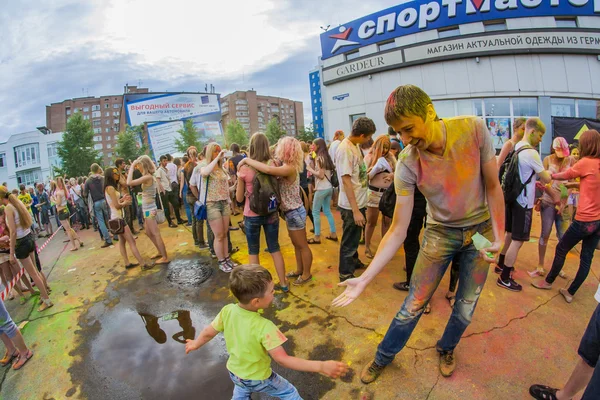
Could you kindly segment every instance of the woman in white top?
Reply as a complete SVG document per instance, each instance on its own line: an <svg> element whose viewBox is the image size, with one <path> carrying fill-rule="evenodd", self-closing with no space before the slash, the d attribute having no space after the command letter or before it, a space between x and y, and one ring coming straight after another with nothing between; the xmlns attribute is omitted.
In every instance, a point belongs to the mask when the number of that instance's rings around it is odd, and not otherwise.
<svg viewBox="0 0 600 400"><path fill-rule="evenodd" d="M364 160L367 170L369 182L368 184L369 192L366 216L365 241L365 254L369 259L374 257L370 246L372 237L378 222L379 210L379 204L383 194L390 185L394 178L395 160L393 156L390 152L391 143L388 135L380 135L376 140ZM382 215L381 234L382 238L390 227L391 219Z"/></svg>
<svg viewBox="0 0 600 400"><path fill-rule="evenodd" d="M324 139L319 138L312 141L315 147L316 159L315 158L314 168L307 163L307 170L315 177L315 190L313 198L312 212L314 223L314 238L309 239L308 244L321 244L321 239L320 235L321 227L320 214L321 208L328 220L330 231L330 235L325 238L334 242L338 241L336 230L335 221L332 213L330 207L333 191L333 187L331 183L332 172L335 168L334 164L328 152Z"/></svg>
<svg viewBox="0 0 600 400"><path fill-rule="evenodd" d="M119 249L125 263L125 268L127 269L142 265L142 271L153 267L145 263L138 250L135 239L129 227L124 220L124 208L130 206L132 202L132 196L127 194L122 197L117 190L119 184L120 174L118 170L113 167L106 168L104 179L104 193L107 204L110 210L110 220L120 219L124 228L122 233L117 233L119 240ZM126 243L128 244L134 256L138 262L137 264L130 263L127 254Z"/></svg>
<svg viewBox="0 0 600 400"><path fill-rule="evenodd" d="M68 191L65 186L64 181L62 177L58 177L56 180L56 188L50 199L56 204L56 207L59 220L70 240L72 247L71 251L77 251L78 247L75 242L79 242L79 247L83 247L83 244L75 231L71 228L69 210L67 206L68 200Z"/></svg>
<svg viewBox="0 0 600 400"><path fill-rule="evenodd" d="M163 240L156 220L157 210L156 202L155 198L157 193L157 184L154 175L156 168L153 162L147 155L143 155L133 162L128 172L127 181L127 186L136 186L141 184L142 192L142 209L144 216L144 226L146 234L160 253L159 258L155 264L165 264L169 263L166 248ZM136 168L142 173L142 177L133 180L133 173Z"/></svg>
<svg viewBox="0 0 600 400"><path fill-rule="evenodd" d="M89 229L89 219L87 211L87 207L84 200L82 196L82 187L83 179L79 178L77 181L75 178L71 178L70 181L71 187L69 193L74 205L76 206L79 219L82 225L82 229Z"/></svg>
<svg viewBox="0 0 600 400"><path fill-rule="evenodd" d="M10 243L10 261L14 263L19 259L25 270L33 280L41 294L42 304L37 310L41 312L53 306L49 298L49 293L50 289L43 273L39 272L36 267L34 258L35 244L30 228L32 224L32 217L22 202L14 195L10 193L6 187L0 185L0 199L5 206L6 222L9 229Z"/></svg>

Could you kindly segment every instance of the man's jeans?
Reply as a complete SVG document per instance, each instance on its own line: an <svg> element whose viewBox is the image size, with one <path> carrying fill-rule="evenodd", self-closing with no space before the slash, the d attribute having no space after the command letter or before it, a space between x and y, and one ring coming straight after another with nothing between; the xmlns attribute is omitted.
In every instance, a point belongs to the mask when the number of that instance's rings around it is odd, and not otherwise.
<svg viewBox="0 0 600 400"><path fill-rule="evenodd" d="M422 314L425 307L436 290L450 263L456 255L460 253L459 285L453 310L441 340L437 344L437 350L441 352L454 350L466 328L470 323L489 270L489 264L485 262L473 245L472 236L478 232L490 240L493 240L491 221L489 220L478 225L462 228L452 228L441 225L428 225L425 230L423 242L410 283L410 290L400 310L392 321L383 341L379 344L375 360L378 365L385 366L392 362L396 354L402 350L410 337Z"/></svg>
<svg viewBox="0 0 600 400"><path fill-rule="evenodd" d="M109 216L106 201L103 199L94 202L94 214L98 224L99 229L104 240L108 243L112 244L112 240L110 235L109 235L107 227L106 222L109 218Z"/></svg>
<svg viewBox="0 0 600 400"><path fill-rule="evenodd" d="M568 253L576 244L582 241L582 247L580 257L580 264L575 278L568 289L569 294L574 295L588 276L596 248L600 240L600 221L586 222L581 222L575 219L565 233L557 245L551 271L547 274L546 283L553 283L563 267Z"/></svg>
<svg viewBox="0 0 600 400"><path fill-rule="evenodd" d="M584 400L600 399L600 365L599 361L600 353L600 303L593 313L579 346L578 353L584 362L594 369L593 374L581 399Z"/></svg>
<svg viewBox="0 0 600 400"><path fill-rule="evenodd" d="M340 208L340 211L343 222L343 230L340 247L339 260L339 273L340 277L346 277L354 274L355 270L362 264L359 259L357 250L361 237L363 228L355 224L354 218L352 210ZM366 208L359 210L363 216L365 216Z"/></svg>
<svg viewBox="0 0 600 400"><path fill-rule="evenodd" d="M164 208L165 216L169 225L173 224L172 223L172 219L170 211L169 204L171 204L174 210L176 219L179 224L182 220L180 215L178 198L178 194L172 191L166 190L165 193L161 193L161 198Z"/></svg>
<svg viewBox="0 0 600 400"><path fill-rule="evenodd" d="M251 400L251 393L265 393L272 397L284 400L302 400L296 388L284 378L273 372L270 377L265 380L249 380L241 379L229 371L230 377L234 384L234 390L232 400Z"/></svg>

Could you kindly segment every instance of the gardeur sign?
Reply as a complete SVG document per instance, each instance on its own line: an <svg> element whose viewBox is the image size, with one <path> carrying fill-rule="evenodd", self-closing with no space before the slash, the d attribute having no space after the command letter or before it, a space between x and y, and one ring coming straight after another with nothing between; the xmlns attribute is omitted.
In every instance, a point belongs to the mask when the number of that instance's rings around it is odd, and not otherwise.
<svg viewBox="0 0 600 400"><path fill-rule="evenodd" d="M353 21L321 34L322 59L326 59L358 48L367 45L422 31L481 21L525 17L548 16L587 16L600 15L600 0L439 0L429 1L425 0L404 3Z"/></svg>

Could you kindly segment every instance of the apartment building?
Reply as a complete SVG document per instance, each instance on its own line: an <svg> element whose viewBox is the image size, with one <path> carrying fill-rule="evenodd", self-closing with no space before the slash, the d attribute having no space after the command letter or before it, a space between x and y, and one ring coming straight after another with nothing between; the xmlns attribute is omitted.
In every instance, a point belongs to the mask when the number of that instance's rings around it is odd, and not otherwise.
<svg viewBox="0 0 600 400"><path fill-rule="evenodd" d="M46 127L53 132L62 132L66 130L67 121L74 113L78 112L82 113L84 119L90 121L94 134L94 148L103 154L103 161L104 165L109 165L112 163L113 149L116 143L118 134L125 129L126 120L123 108L123 94L117 95L109 95L97 97L84 97L65 100L59 103L53 103L49 106L46 106ZM148 93L149 89L126 85L124 89L125 94L136 93Z"/></svg>
<svg viewBox="0 0 600 400"><path fill-rule="evenodd" d="M264 132L269 121L273 118L277 119L282 129L289 135L295 136L300 128L304 126L303 103L301 102L278 97L257 95L256 91L251 90L247 91L237 91L221 98L222 123L224 130L230 121L237 120L239 121L249 135L255 132Z"/></svg>

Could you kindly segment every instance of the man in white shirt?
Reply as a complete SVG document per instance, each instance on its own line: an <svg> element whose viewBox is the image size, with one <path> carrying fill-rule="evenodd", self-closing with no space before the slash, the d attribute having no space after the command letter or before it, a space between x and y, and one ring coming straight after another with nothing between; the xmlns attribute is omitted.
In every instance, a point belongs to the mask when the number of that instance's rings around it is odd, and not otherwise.
<svg viewBox="0 0 600 400"><path fill-rule="evenodd" d="M166 154L167 162L166 167L168 174L168 176L170 183L178 183L177 176L177 167L173 162L173 158L170 154Z"/></svg>
<svg viewBox="0 0 600 400"><path fill-rule="evenodd" d="M533 208L535 200L536 174L545 185L551 181L551 175L544 167L537 148L545 133L546 129L542 121L538 118L529 118L525 125L525 133L523 139L515 145L515 152L524 147L528 148L513 156L518 158L520 182L525 185L517 200L510 204L506 204L505 223L506 232L504 246L500 253L497 272L501 274L497 281L497 286L516 292L522 291L522 286L512 279L512 274L518 253L524 242L529 242L532 220Z"/></svg>
<svg viewBox="0 0 600 400"><path fill-rule="evenodd" d="M335 160L335 155L338 147L345 137L344 132L340 130L339 130L334 133L334 135L333 140L329 147L329 154L332 160Z"/></svg>
<svg viewBox="0 0 600 400"><path fill-rule="evenodd" d="M167 168L168 161L166 156L160 156L160 167L157 169L156 174L160 194L164 209L165 216L170 227L175 228L178 226L172 222L172 220L169 205L170 203L173 207L178 224L183 224L188 221L182 220L180 215L179 204L177 200L178 193L175 193L171 188L171 182Z"/></svg>

